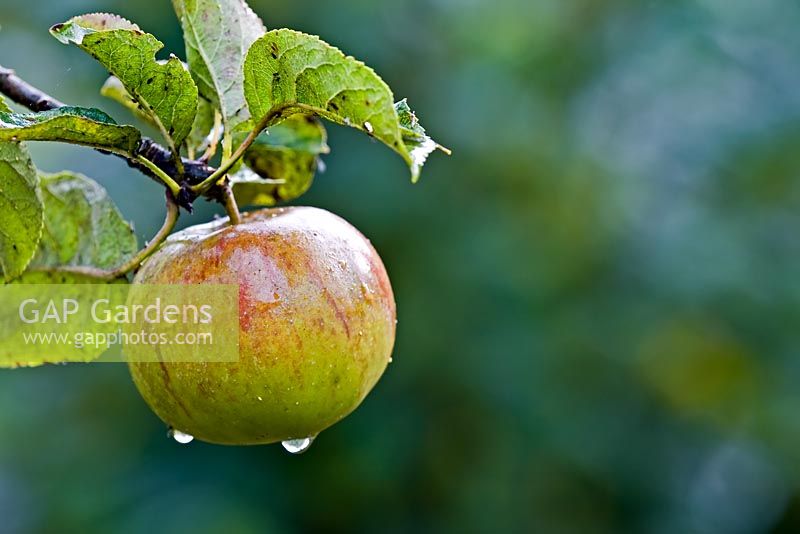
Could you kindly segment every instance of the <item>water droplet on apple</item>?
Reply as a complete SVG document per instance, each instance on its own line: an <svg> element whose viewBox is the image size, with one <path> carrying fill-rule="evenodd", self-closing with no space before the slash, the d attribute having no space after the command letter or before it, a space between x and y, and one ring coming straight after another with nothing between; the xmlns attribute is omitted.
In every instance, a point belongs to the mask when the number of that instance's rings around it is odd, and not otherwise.
<svg viewBox="0 0 800 534"><path fill-rule="evenodd" d="M282 442L282 446L283 446L285 450L292 454L301 454L307 451L315 440L315 437L307 437L309 438L287 440Z"/></svg>
<svg viewBox="0 0 800 534"><path fill-rule="evenodd" d="M177 442L181 444L187 444L193 441L194 437L191 435L177 430L172 428L168 429L168 437L173 439Z"/></svg>
<svg viewBox="0 0 800 534"><path fill-rule="evenodd" d="M365 300L370 301L374 300L374 293L372 289L366 284L362 282L361 288L361 292L362 296Z"/></svg>

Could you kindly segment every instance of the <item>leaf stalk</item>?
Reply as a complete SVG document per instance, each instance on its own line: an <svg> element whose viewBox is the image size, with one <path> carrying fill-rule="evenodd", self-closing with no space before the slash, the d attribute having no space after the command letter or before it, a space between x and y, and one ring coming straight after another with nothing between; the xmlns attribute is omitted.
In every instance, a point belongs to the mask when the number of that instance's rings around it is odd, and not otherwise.
<svg viewBox="0 0 800 534"><path fill-rule="evenodd" d="M180 210L172 195L167 192L166 197L167 211L164 222L161 228L151 241L127 262L117 268L110 270L79 266L73 267L68 266L51 269L41 269L41 271L79 275L95 278L99 281L112 281L118 279L139 268L144 261L157 250L172 232L179 217Z"/></svg>

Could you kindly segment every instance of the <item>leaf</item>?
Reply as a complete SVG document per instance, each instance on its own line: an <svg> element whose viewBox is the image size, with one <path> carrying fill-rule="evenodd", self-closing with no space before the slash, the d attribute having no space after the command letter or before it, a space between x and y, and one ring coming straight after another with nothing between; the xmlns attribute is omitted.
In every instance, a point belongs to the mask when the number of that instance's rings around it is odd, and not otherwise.
<svg viewBox="0 0 800 534"><path fill-rule="evenodd" d="M118 103L129 110L139 119L156 128L158 127L153 117L143 111L141 107L125 88L121 81L115 76L110 76L103 85L100 90L101 95Z"/></svg>
<svg viewBox="0 0 800 534"><path fill-rule="evenodd" d="M0 112L0 141L58 141L99 148L126 155L134 154L141 140L141 134L136 128L129 126L119 126L111 117L99 110L91 108L65 107L38 113L22 114Z"/></svg>
<svg viewBox="0 0 800 534"><path fill-rule="evenodd" d="M0 112L11 113L12 111L10 107L7 104L2 96L0 96Z"/></svg>
<svg viewBox="0 0 800 534"><path fill-rule="evenodd" d="M34 256L42 232L43 216L43 206L37 191L37 175L26 149L18 143L0 142L0 273L4 281L9 281L22 273Z"/></svg>
<svg viewBox="0 0 800 534"><path fill-rule="evenodd" d="M44 205L44 228L36 255L20 281L31 284L33 280L50 280L54 283L73 283L89 281L89 277L63 274L55 272L58 267L77 266L110 269L116 268L134 255L138 251L137 239L130 224L126 222L104 188L94 181L82 175L65 171L51 175L41 174L41 195Z"/></svg>
<svg viewBox="0 0 800 534"><path fill-rule="evenodd" d="M450 156L450 150L440 145L427 135L426 131L420 124L416 115L409 106L406 99L395 104L395 109L398 115L404 142L409 151L409 155L419 169L425 164L429 155L438 149Z"/></svg>
<svg viewBox="0 0 800 534"><path fill-rule="evenodd" d="M53 35L63 43L68 44L70 40L79 44L83 37L91 33L121 29L130 30L141 31L139 26L120 16L108 13L92 13L71 18L67 23L54 25L50 30Z"/></svg>
<svg viewBox="0 0 800 534"><path fill-rule="evenodd" d="M319 120L302 114L297 114L270 128L258 136L253 146L249 150L258 149L258 147L308 153L314 155L327 154L330 150L327 144L327 133Z"/></svg>
<svg viewBox="0 0 800 534"><path fill-rule="evenodd" d="M191 130L198 104L197 88L181 61L174 57L162 63L156 62L155 55L164 45L152 35L141 31L137 26L115 15L93 14L73 18L65 23L53 26L50 33L64 44L74 43L97 59L110 73L118 78L124 87L154 122L175 153Z"/></svg>
<svg viewBox="0 0 800 534"><path fill-rule="evenodd" d="M257 174L248 167L242 167L239 171L229 176L233 192L237 202L241 206L274 206L278 201L276 192L278 187L284 183L283 180L276 180L262 177Z"/></svg>
<svg viewBox="0 0 800 534"><path fill-rule="evenodd" d="M249 169L244 169L231 176L231 182L238 202L243 205L271 205L292 200L304 194L310 187L317 169L319 155L328 153L327 135L321 123L317 120L304 115L296 115L262 133L245 153L244 160Z"/></svg>
<svg viewBox="0 0 800 534"><path fill-rule="evenodd" d="M252 45L245 62L245 96L252 116L260 120L277 113L274 123L296 112L315 113L333 122L358 129L376 138L400 154L410 167L413 181L417 180L421 170L421 159L413 157L404 137L391 90L372 69L314 36L284 29L269 32Z"/></svg>
<svg viewBox="0 0 800 534"><path fill-rule="evenodd" d="M242 71L246 53L254 41L263 35L266 30L261 20L243 0L173 0L173 5L183 28L187 59L191 73L198 87L200 94L221 111L225 132L233 132L237 126L250 118L244 96ZM227 154L233 150L234 136L227 134L224 141Z"/></svg>
<svg viewBox="0 0 800 534"><path fill-rule="evenodd" d="M201 96L198 100L198 108L192 128L185 142L190 151L196 152L204 149L207 144L207 139L214 125L214 109L210 102ZM115 76L110 76L101 88L100 94L116 102L126 108L137 118L154 127L159 128L153 118L142 110L141 106L128 92L120 80Z"/></svg>

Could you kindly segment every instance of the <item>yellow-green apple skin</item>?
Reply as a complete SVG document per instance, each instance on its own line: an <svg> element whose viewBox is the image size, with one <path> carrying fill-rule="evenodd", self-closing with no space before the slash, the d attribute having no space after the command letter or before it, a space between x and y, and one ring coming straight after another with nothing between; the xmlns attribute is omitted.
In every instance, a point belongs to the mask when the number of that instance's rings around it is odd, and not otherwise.
<svg viewBox="0 0 800 534"><path fill-rule="evenodd" d="M242 223L231 227L225 219L174 233L135 275L134 284L239 284L239 361L216 363L175 362L129 363L132 378L145 401L166 424L203 441L217 444L252 445L312 437L350 414L373 388L391 360L396 324L396 309L392 288L382 261L368 240L346 221L326 211L305 207L261 210L244 216Z"/></svg>

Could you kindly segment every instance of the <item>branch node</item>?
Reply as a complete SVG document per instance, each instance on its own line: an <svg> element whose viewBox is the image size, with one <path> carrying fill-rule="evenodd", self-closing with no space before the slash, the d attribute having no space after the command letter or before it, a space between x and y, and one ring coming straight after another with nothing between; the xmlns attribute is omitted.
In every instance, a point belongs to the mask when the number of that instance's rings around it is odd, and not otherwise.
<svg viewBox="0 0 800 534"><path fill-rule="evenodd" d="M193 203L196 199L197 195L192 189L190 184L186 182L183 182L176 200L179 206L183 207L189 214L193 213Z"/></svg>

